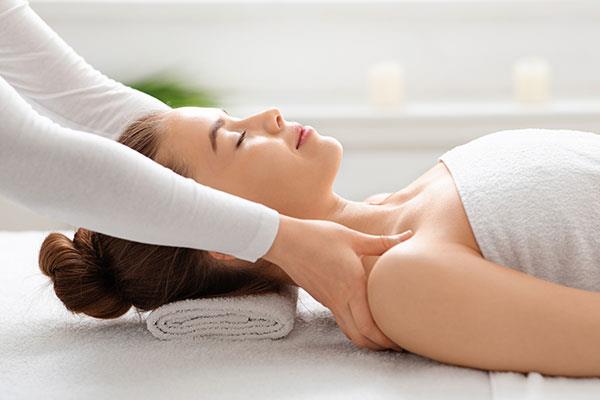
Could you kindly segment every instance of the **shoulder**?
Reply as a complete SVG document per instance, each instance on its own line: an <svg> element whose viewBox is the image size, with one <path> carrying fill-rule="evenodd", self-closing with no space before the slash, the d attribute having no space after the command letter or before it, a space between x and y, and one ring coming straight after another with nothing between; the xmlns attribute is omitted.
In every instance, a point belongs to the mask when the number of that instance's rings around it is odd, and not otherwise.
<svg viewBox="0 0 600 400"><path fill-rule="evenodd" d="M425 262L428 259L438 246L431 246L431 243L417 232L411 238L396 245L388 250L379 257L372 270L372 274L377 270L387 268L387 266L400 267L401 265L419 263Z"/></svg>
<svg viewBox="0 0 600 400"><path fill-rule="evenodd" d="M419 237L417 234L411 238L393 247L378 258L368 276L368 286L378 286L387 282L396 282L410 275L419 274L424 279L440 274L444 268L453 268L468 264L473 266L491 263L474 250L463 244L457 243L437 242L425 237Z"/></svg>

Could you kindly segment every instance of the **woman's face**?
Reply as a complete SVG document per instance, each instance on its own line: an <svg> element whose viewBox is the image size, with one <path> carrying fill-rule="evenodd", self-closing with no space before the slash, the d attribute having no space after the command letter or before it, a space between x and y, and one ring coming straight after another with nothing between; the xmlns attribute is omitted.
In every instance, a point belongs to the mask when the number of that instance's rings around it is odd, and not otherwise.
<svg viewBox="0 0 600 400"><path fill-rule="evenodd" d="M167 157L187 167L191 178L202 184L266 205L286 215L299 218L310 218L324 201L329 198L342 156L342 146L334 137L322 136L315 131L308 135L298 149L296 149L302 125L286 122L277 108L271 108L243 119L232 117L222 110L215 108L181 107L168 112L165 121L168 130L160 145L158 160ZM246 135L240 143L243 131ZM211 129L215 132L211 140Z"/></svg>

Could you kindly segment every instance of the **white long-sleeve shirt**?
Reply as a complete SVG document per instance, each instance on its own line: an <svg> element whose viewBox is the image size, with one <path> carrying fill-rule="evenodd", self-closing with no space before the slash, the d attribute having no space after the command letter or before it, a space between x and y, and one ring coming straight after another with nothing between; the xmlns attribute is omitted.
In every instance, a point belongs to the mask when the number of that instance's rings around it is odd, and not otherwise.
<svg viewBox="0 0 600 400"><path fill-rule="evenodd" d="M33 11L25 0L0 0L0 194L42 215L109 235L143 243L194 248L221 252L249 261L255 261L266 253L273 243L279 227L279 214L271 208L200 184L189 178L185 178L131 149L115 141L123 129L135 118L153 110L170 109L167 105L150 96L116 82L97 71L78 55Z"/></svg>

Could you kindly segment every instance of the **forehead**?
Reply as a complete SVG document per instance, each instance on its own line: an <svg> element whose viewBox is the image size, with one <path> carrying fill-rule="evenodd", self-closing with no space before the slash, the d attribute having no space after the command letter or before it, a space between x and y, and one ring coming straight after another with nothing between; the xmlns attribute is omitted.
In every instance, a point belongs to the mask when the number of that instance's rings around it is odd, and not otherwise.
<svg viewBox="0 0 600 400"><path fill-rule="evenodd" d="M200 127L204 127L207 131L211 124L221 115L221 111L216 108L190 107L183 107L174 109L169 112L169 120L174 124L178 124L182 125L193 124L196 128Z"/></svg>
<svg viewBox="0 0 600 400"><path fill-rule="evenodd" d="M167 129L160 148L160 159L165 160L176 158L181 162L186 164L198 162L198 158L209 159L211 150L208 132L212 123L221 116L221 111L216 108L182 107L168 111L164 121Z"/></svg>
<svg viewBox="0 0 600 400"><path fill-rule="evenodd" d="M191 136L200 136L208 140L208 133L211 126L221 115L220 110L215 108L183 107L169 111L165 122L168 128L167 138L170 142L177 141L188 141L192 139Z"/></svg>

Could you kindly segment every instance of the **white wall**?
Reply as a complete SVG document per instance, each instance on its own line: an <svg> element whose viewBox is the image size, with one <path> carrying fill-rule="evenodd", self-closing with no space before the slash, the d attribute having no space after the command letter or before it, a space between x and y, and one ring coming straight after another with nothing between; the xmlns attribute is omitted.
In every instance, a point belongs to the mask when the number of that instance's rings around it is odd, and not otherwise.
<svg viewBox="0 0 600 400"><path fill-rule="evenodd" d="M203 1L85 1L31 0L32 8L89 62L113 78L126 82L166 68L175 71L190 82L218 92L227 111L240 117L272 105L280 106L285 118L314 126L322 134L335 136L344 144L345 156L335 188L340 194L358 200L376 192L399 190L427 170L444 150L495 130L524 127L567 128L600 132L600 56L596 46L600 33L600 2L591 0L553 1L478 0L330 1L301 2ZM542 56L553 66L553 102L543 107L522 107L512 102L512 64L517 58L530 55ZM384 60L397 60L406 68L406 107L383 113L367 106L366 72L372 63ZM0 229L29 229L51 223L25 211L0 203Z"/></svg>
<svg viewBox="0 0 600 400"><path fill-rule="evenodd" d="M410 100L509 99L511 95L511 66L516 58L534 53L545 58L554 66L556 96L569 98L596 97L600 90L600 57L597 46L600 35L600 3L596 0L478 0L344 1L284 2L155 0L149 3L138 1L33 1L33 8L91 63L116 79L129 80L163 68L176 70L193 81L221 92L228 103L255 104L362 104L365 97L365 74L370 64L379 60L396 59L406 67L408 96Z"/></svg>

